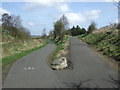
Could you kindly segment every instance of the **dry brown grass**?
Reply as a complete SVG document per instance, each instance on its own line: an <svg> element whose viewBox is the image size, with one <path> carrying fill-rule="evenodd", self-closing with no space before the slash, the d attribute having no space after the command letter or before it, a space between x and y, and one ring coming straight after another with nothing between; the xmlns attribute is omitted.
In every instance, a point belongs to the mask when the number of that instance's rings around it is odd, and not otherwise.
<svg viewBox="0 0 120 90"><path fill-rule="evenodd" d="M108 31L112 30L116 31L119 30L115 28L117 28L117 24L112 25L114 24L108 26L102 27L101 28L97 30L92 32L93 33L99 33Z"/></svg>
<svg viewBox="0 0 120 90"><path fill-rule="evenodd" d="M2 58L13 55L17 53L19 53L25 50L27 50L38 47L44 43L45 42L40 39L31 39L31 40L23 42L16 42L4 44L3 44L1 49L0 47L0 51L2 52L2 56L1 54L0 58Z"/></svg>

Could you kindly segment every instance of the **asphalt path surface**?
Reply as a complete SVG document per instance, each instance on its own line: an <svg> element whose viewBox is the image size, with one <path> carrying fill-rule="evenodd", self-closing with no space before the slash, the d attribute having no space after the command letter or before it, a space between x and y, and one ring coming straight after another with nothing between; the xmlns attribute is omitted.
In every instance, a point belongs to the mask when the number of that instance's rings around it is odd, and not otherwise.
<svg viewBox="0 0 120 90"><path fill-rule="evenodd" d="M70 58L71 63L72 61L73 69L67 69L61 70L55 71L57 70L53 70L48 66L47 62L49 59L49 57L48 56L53 52L56 47L55 45L51 43L41 49L34 52L18 60L13 65L8 74L7 78L6 78L4 83L3 88L73 88L71 87L78 88L111 88L115 87L117 88L116 82L113 80L117 80L118 78L118 73L111 68L108 64L106 64L104 60L100 60L102 59L96 55L94 51L90 49L87 45L78 39L74 37L71 37L71 41Z"/></svg>

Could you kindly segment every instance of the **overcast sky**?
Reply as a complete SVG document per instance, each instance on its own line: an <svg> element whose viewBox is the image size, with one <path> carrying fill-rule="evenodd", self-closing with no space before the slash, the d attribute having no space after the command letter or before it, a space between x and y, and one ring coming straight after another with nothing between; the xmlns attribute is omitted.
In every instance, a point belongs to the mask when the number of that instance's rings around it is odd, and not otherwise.
<svg viewBox="0 0 120 90"><path fill-rule="evenodd" d="M10 14L20 15L21 17L23 26L27 27L31 32L31 34L35 35L39 35L41 34L43 29L46 28L47 32L48 32L53 29L53 23L57 20L64 14L68 18L69 22L69 27L71 27L74 25L78 25L87 29L91 21L95 21L97 24L97 26L98 28L103 26L108 25L111 23L113 23L117 22L118 16L118 12L117 8L113 5L113 2L51 2L48 0L44 0L41 2L2 2L2 8L0 8L0 14L6 12ZM104 0L106 1L108 0Z"/></svg>

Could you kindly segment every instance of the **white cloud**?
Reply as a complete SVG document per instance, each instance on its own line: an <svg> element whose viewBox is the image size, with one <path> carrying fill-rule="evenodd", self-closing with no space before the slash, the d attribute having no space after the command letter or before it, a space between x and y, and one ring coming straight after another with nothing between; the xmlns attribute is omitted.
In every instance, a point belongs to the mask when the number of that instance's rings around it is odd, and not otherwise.
<svg viewBox="0 0 120 90"><path fill-rule="evenodd" d="M113 0L102 0L108 2Z"/></svg>
<svg viewBox="0 0 120 90"><path fill-rule="evenodd" d="M66 14L65 14L68 19L70 24L76 24L81 23L86 21L86 18L82 15L80 14L82 13L68 13Z"/></svg>
<svg viewBox="0 0 120 90"><path fill-rule="evenodd" d="M28 23L29 26L34 26L35 24L35 23L31 21L29 22Z"/></svg>
<svg viewBox="0 0 120 90"><path fill-rule="evenodd" d="M45 1L49 2L47 1L54 2L109 2L120 1L118 0L2 0L2 2L47 2Z"/></svg>
<svg viewBox="0 0 120 90"><path fill-rule="evenodd" d="M42 7L50 7L55 8L62 12L66 12L69 11L69 6L65 3L55 2L55 0L52 1L52 2L49 0L45 0L44 2L44 0L40 2L32 2L26 3L24 7L22 8L25 10L31 10L35 9L33 10L38 9Z"/></svg>
<svg viewBox="0 0 120 90"><path fill-rule="evenodd" d="M113 22L113 23L117 23L120 22L120 20L119 19L115 19Z"/></svg>
<svg viewBox="0 0 120 90"><path fill-rule="evenodd" d="M60 5L58 8L60 11L65 12L69 11L69 8L67 4L62 4L64 5Z"/></svg>
<svg viewBox="0 0 120 90"><path fill-rule="evenodd" d="M68 1L72 1L70 0L2 0L2 2L49 2L47 1L52 2L61 2Z"/></svg>
<svg viewBox="0 0 120 90"><path fill-rule="evenodd" d="M10 13L10 12L2 8L0 8L0 16L5 13L11 14Z"/></svg>
<svg viewBox="0 0 120 90"><path fill-rule="evenodd" d="M52 6L53 3L48 0L43 1L45 0L41 1L43 2L32 2L25 4L26 5L22 8L26 10L37 9L40 7L48 7Z"/></svg>
<svg viewBox="0 0 120 90"><path fill-rule="evenodd" d="M99 10L90 10L92 11L85 12L85 17L86 15L88 19L94 19L98 18L101 11Z"/></svg>
<svg viewBox="0 0 120 90"><path fill-rule="evenodd" d="M74 25L81 24L88 22L89 22L98 18L99 18L100 14L101 11L99 10L93 10L86 12L72 13L67 13L65 14L69 21L70 25Z"/></svg>

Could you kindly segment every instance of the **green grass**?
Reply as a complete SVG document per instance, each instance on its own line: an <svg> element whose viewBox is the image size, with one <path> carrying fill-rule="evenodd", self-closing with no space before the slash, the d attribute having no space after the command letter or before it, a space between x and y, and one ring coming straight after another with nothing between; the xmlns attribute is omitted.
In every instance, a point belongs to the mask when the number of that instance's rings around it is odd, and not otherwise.
<svg viewBox="0 0 120 90"><path fill-rule="evenodd" d="M116 61L120 61L120 54L119 45L120 41L119 43L120 39L119 41L120 38L119 38L117 33L114 33L117 31L113 31L111 30L109 31L103 32L101 33L91 34L79 36L77 37L79 38L88 44L95 46L98 50L99 52L100 50L103 54L108 56L116 60Z"/></svg>
<svg viewBox="0 0 120 90"><path fill-rule="evenodd" d="M40 49L46 45L47 45L47 41L46 43L36 48L30 49L31 50L26 50L21 52L7 57L0 59L0 62L2 62L2 65L3 67L11 64L18 60L20 58L31 53L32 52L37 50Z"/></svg>

